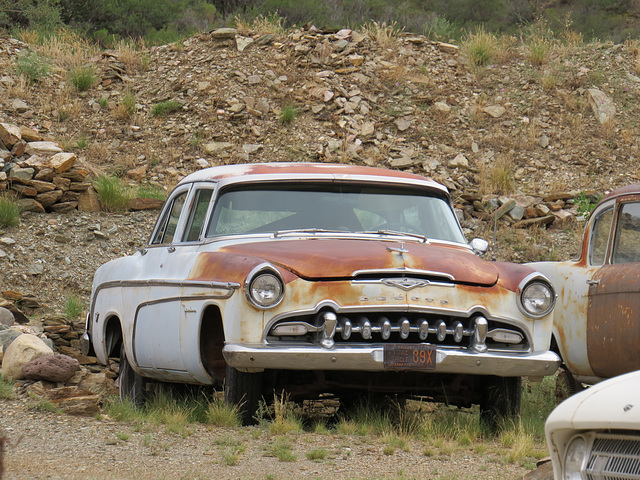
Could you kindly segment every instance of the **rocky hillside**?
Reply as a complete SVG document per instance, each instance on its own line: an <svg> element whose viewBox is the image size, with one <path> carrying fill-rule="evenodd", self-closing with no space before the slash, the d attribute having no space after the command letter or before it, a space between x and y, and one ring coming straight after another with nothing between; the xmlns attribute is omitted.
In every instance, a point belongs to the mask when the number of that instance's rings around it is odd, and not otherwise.
<svg viewBox="0 0 640 480"><path fill-rule="evenodd" d="M586 204L606 191L638 180L640 64L639 44L582 44L568 36L565 40L546 39L542 51L532 39L494 38L495 55L485 66L474 65L473 45L457 46L435 42L414 34L391 35L383 26L365 31L321 32L313 27L277 35L248 30L222 29L192 37L179 44L137 50L123 45L119 50L97 52L78 39L41 46L0 36L0 122L37 133L43 140L56 142L62 152L75 154L77 168L90 173L83 186L98 174L118 175L132 184L150 184L169 189L183 176L202 167L231 163L289 161L347 162L408 170L434 178L452 190L467 234L492 239L492 211L502 204L497 258L518 261L567 258L576 251L581 227L576 217L585 207L572 200L584 191ZM87 300L94 267L110 258L130 252L145 240L156 214L145 212L116 214L67 211L49 213L25 213L21 225L0 233L0 288L7 302L26 297L54 313L62 311L67 294L74 293ZM14 189L10 169L28 165L29 154L0 146L0 188ZM49 60L49 74L31 83L15 66L32 51ZM82 66L95 74L96 82L84 93L74 88L72 73Z"/></svg>

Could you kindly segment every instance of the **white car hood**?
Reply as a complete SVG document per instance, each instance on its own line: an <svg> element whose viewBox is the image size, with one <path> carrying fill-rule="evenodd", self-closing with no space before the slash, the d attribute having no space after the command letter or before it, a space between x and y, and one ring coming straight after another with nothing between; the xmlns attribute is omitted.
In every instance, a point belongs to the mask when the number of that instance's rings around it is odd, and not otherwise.
<svg viewBox="0 0 640 480"><path fill-rule="evenodd" d="M590 387L586 390L569 398L559 405L550 415L547 420L547 428L553 431L561 429L585 429L589 430L600 429L640 429L640 370L610 379Z"/></svg>

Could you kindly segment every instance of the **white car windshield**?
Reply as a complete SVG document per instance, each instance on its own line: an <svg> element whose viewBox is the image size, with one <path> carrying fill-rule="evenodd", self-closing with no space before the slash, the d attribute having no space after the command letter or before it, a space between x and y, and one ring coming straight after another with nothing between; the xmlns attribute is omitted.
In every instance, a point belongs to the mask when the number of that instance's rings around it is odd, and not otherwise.
<svg viewBox="0 0 640 480"><path fill-rule="evenodd" d="M233 235L273 233L302 230L320 232L324 231L361 233L386 232L400 232L425 237L429 239L462 243L466 242L453 211L446 198L434 195L425 195L424 191L386 187L350 185L276 185L246 186L223 191L217 200L207 230L206 237Z"/></svg>

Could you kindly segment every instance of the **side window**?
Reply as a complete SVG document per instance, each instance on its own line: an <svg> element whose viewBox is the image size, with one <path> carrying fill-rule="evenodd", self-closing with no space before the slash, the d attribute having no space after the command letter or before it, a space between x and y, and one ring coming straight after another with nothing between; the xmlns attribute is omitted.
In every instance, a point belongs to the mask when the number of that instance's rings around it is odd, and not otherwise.
<svg viewBox="0 0 640 480"><path fill-rule="evenodd" d="M640 203L627 203L622 205L620 211L616 227L615 240L612 256L612 263L631 263L640 261Z"/></svg>
<svg viewBox="0 0 640 480"><path fill-rule="evenodd" d="M613 215L613 208L611 208L598 215L595 219L592 228L590 243L589 260L591 265L600 265L604 264L607 248Z"/></svg>
<svg viewBox="0 0 640 480"><path fill-rule="evenodd" d="M201 232L206 220L206 216L211 198L213 193L213 189L201 189L196 191L193 205L189 214L189 217L182 241L189 242L198 240Z"/></svg>
<svg viewBox="0 0 640 480"><path fill-rule="evenodd" d="M183 209L185 200L188 192L186 191L181 193L175 197L170 208L166 210L164 215L160 221L160 225L154 236L151 243L154 244L168 244L173 242L175 233L180 215Z"/></svg>

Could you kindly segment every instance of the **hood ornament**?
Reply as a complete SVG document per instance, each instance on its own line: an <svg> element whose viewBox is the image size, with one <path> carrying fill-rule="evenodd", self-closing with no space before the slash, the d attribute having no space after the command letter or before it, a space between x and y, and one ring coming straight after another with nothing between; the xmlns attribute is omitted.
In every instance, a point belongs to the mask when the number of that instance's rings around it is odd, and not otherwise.
<svg viewBox="0 0 640 480"><path fill-rule="evenodd" d="M396 247L388 246L386 247L387 251L391 252L398 253L401 255L405 253L408 253L409 251L408 249L404 248L404 243L402 243L401 242L400 247Z"/></svg>
<svg viewBox="0 0 640 480"><path fill-rule="evenodd" d="M423 279L401 278L390 278L386 279L382 279L382 283L387 286L396 287L406 291L416 288L425 286L429 285L430 281Z"/></svg>

